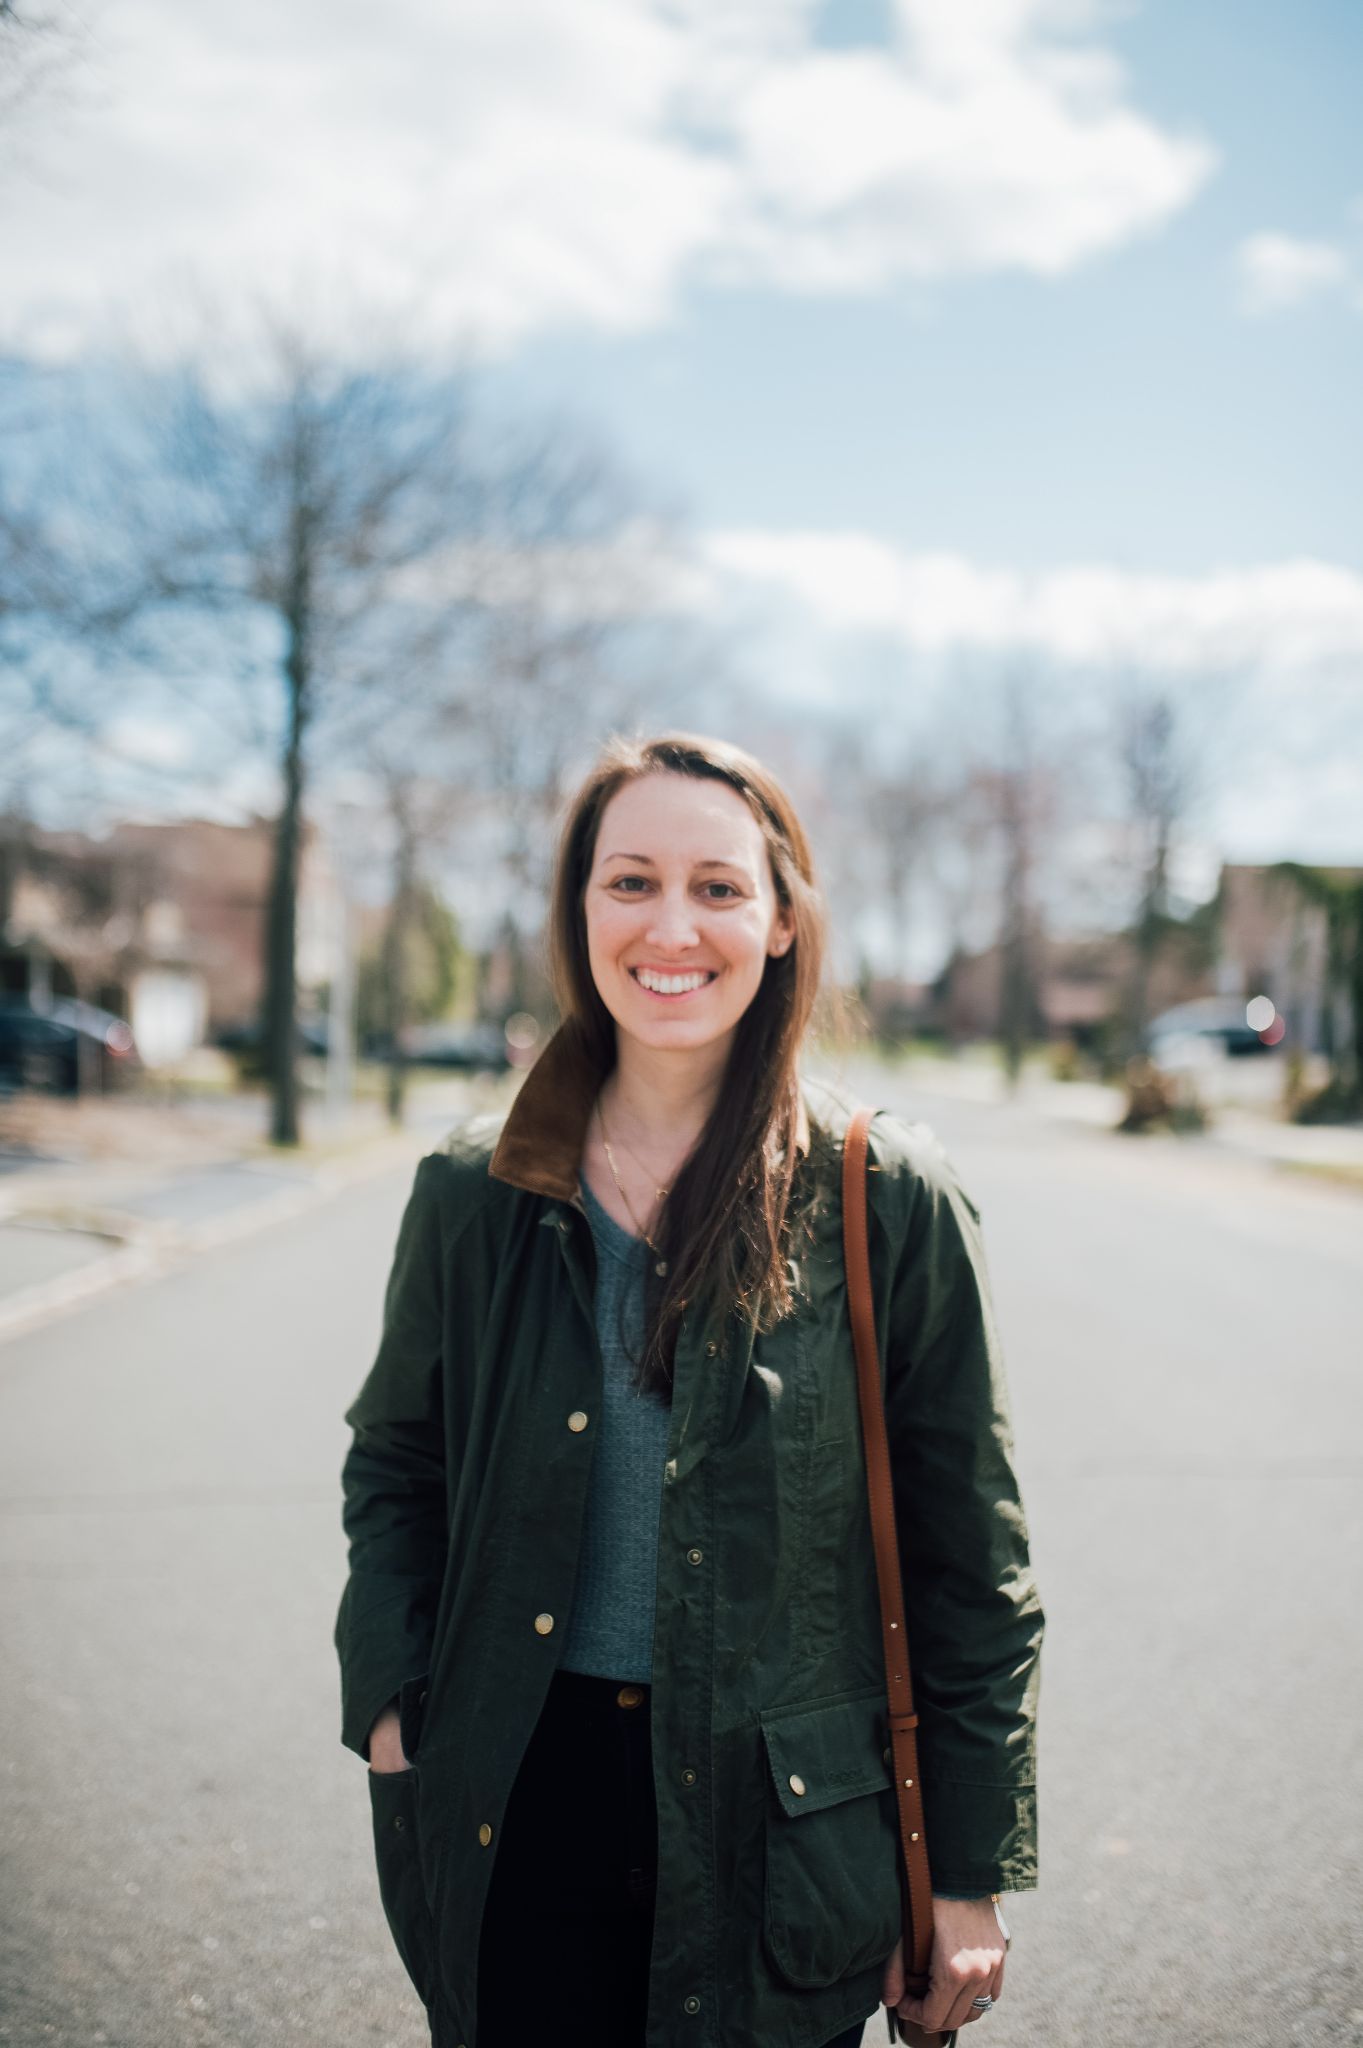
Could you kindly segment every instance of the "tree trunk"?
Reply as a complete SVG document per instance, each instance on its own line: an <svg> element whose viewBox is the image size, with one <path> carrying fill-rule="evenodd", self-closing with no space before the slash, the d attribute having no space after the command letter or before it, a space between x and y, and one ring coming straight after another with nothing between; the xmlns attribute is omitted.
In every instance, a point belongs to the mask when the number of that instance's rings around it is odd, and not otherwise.
<svg viewBox="0 0 1363 2048"><path fill-rule="evenodd" d="M1356 883L1347 896L1347 968L1345 972L1345 991L1349 1008L1349 1073L1344 1091L1356 1114L1363 1109L1363 883Z"/></svg>
<svg viewBox="0 0 1363 2048"><path fill-rule="evenodd" d="M410 927L415 896L416 843L409 812L400 792L392 794L391 803L398 834L393 899L384 942L384 974L389 1051L387 1070L387 1111L390 1122L400 1126L405 1111L406 1065L401 1046L401 1034L408 1021L408 986L407 965Z"/></svg>
<svg viewBox="0 0 1363 2048"><path fill-rule="evenodd" d="M1018 909L1010 909L1009 924L1002 946L1002 967L1000 1030L1005 1071L1010 1083L1015 1085L1019 1077L1030 1036L1031 980L1026 934Z"/></svg>
<svg viewBox="0 0 1363 2048"><path fill-rule="evenodd" d="M1005 1072L1011 1087L1018 1081L1030 1036L1034 1003L1028 926L1029 856L1026 810L1028 794L1019 771L1010 769L1004 774L1003 832L1004 854L1003 900L1000 937L1001 975L999 1026Z"/></svg>
<svg viewBox="0 0 1363 2048"><path fill-rule="evenodd" d="M271 1093L271 1142L286 1147L299 1143L299 1098L296 1020L297 1004L296 933L304 790L304 743L310 692L311 571L307 508L300 489L295 507L290 543L291 555L285 621L287 635L284 665L288 702L288 718L282 765L284 796L276 830L267 930L266 983L267 1056Z"/></svg>
<svg viewBox="0 0 1363 2048"><path fill-rule="evenodd" d="M1133 934L1133 963L1126 1004L1125 1055L1133 1058L1143 1051L1149 1015L1150 988L1163 934L1163 917L1167 891L1168 839L1161 833L1147 874L1140 907Z"/></svg>
<svg viewBox="0 0 1363 2048"><path fill-rule="evenodd" d="M1032 829L1036 792L1034 779L1032 726L1024 676L1014 674L1008 678L1005 702L1006 756L1000 779L1000 814L1004 868L1000 933L1001 977L999 1025L1005 1071L1010 1088L1016 1088L1039 1006L1036 997L1031 943Z"/></svg>

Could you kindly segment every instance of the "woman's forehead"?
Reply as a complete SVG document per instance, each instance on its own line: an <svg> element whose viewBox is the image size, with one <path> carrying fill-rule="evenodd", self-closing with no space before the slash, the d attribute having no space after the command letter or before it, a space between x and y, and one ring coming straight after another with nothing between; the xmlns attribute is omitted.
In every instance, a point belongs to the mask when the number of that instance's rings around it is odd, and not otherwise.
<svg viewBox="0 0 1363 2048"><path fill-rule="evenodd" d="M715 779L662 773L634 779L617 790L603 810L597 837L596 859L601 863L618 855L636 859L645 857L660 865L668 861L732 861L748 868L759 862L763 846L762 832L746 800L728 784Z"/></svg>

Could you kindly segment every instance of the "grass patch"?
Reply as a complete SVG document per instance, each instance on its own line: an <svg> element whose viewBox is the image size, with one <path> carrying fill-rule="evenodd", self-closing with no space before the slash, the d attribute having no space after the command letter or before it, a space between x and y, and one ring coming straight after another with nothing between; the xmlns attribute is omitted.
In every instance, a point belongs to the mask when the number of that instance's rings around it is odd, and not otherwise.
<svg viewBox="0 0 1363 2048"><path fill-rule="evenodd" d="M1346 1162L1322 1162L1291 1160L1277 1162L1281 1171L1322 1180L1358 1191L1363 1193L1363 1164L1354 1164Z"/></svg>

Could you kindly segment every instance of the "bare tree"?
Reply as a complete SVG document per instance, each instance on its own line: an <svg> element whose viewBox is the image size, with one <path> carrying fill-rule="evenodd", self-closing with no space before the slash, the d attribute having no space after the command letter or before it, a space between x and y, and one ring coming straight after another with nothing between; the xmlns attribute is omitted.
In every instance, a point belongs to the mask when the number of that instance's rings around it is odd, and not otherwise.
<svg viewBox="0 0 1363 2048"><path fill-rule="evenodd" d="M675 537L658 514L643 515L641 493L589 435L556 420L511 434L479 427L472 463L477 499L466 532L422 562L404 583L414 603L400 642L401 691L384 690L382 675L352 696L328 743L329 753L366 762L382 795L393 862L385 956L389 1114L400 1120L406 1076L400 1045L409 1014L405 979L411 925L432 872L464 834L483 834L475 859L503 900L502 935L512 962L508 1009L539 1008L541 976L529 948L542 913L558 814L569 771L606 725L630 717L656 676L657 616ZM379 643L378 659L391 665L394 649Z"/></svg>
<svg viewBox="0 0 1363 2048"><path fill-rule="evenodd" d="M1191 768L1182 741L1175 701L1167 687L1128 685L1118 703L1118 756L1124 784L1127 816L1133 840L1138 895L1131 927L1131 965L1125 997L1123 1028L1126 1055L1134 1056L1142 1050L1148 1021L1150 981L1166 940L1176 923L1170 904L1170 861L1176 831L1186 812L1192 787Z"/></svg>
<svg viewBox="0 0 1363 2048"><path fill-rule="evenodd" d="M658 621L666 606L667 564L677 543L669 521L643 509L640 490L591 439L552 421L503 451L483 505L482 558L476 569L479 626L473 660L478 710L469 758L499 821L500 856L509 891L503 934L511 955L511 1008L533 1008L542 979L528 951L542 916L558 819L569 777L608 727L627 723L661 695L683 659Z"/></svg>
<svg viewBox="0 0 1363 2048"><path fill-rule="evenodd" d="M194 691L201 703L230 678L243 741L262 721L272 727L281 788L265 939L265 1026L272 1099L271 1138L286 1146L298 1140L296 922L306 792L316 738L361 695L394 697L400 644L419 635L427 606L403 579L465 533L471 515L464 461L466 388L461 376L427 377L397 358L359 369L335 363L310 344L299 325L268 314L260 322L246 376L228 387L196 365L144 386L143 439L120 479L125 498L124 547L135 567L136 623L123 648L142 668L179 678L191 664L211 680ZM271 718L261 688L273 679L279 711Z"/></svg>
<svg viewBox="0 0 1363 2048"><path fill-rule="evenodd" d="M84 27L77 12L67 4L23 4L23 0L0 0L0 124L8 125L16 114L30 110L37 99L49 93L58 80L68 74L84 43Z"/></svg>
<svg viewBox="0 0 1363 2048"><path fill-rule="evenodd" d="M1000 1032L1005 1068L1011 1083L1017 1080L1039 1008L1036 964L1033 953L1035 838L1038 798L1034 729L1023 676L1010 669L1004 683L1005 757L994 778L1001 857L1001 959Z"/></svg>
<svg viewBox="0 0 1363 2048"><path fill-rule="evenodd" d="M817 737L817 762L807 798L820 850L820 865L837 927L844 938L847 969L856 955L863 980L871 973L871 954L882 953L885 970L902 982L911 979L917 920L931 880L929 863L937 843L945 792L937 765L896 720L883 714L839 720ZM883 930L886 946L874 947L866 931L868 917Z"/></svg>
<svg viewBox="0 0 1363 2048"><path fill-rule="evenodd" d="M5 451L0 470L0 778L0 802L25 804L37 779L50 788L63 775L88 771L96 754L113 751L107 730L107 696L90 686L98 648L117 636L129 617L131 594L110 562L87 560L77 526L66 519L59 493L52 490L51 455L67 389L63 377L14 360L0 365L0 443Z"/></svg>

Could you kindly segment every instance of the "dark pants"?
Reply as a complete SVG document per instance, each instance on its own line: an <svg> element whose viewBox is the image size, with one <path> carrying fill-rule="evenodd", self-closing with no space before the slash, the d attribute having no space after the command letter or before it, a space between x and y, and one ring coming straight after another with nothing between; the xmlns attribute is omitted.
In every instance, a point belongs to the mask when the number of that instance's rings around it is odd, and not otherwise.
<svg viewBox="0 0 1363 2048"><path fill-rule="evenodd" d="M506 1808L484 1916L479 1958L479 2048L519 2048L542 2028L551 2031L557 2048L639 2048L645 2035L657 1864L657 1826L650 1738L650 1689L646 1686L559 1670L554 1676ZM859 2023L826 2048L858 2048L863 2029Z"/></svg>

